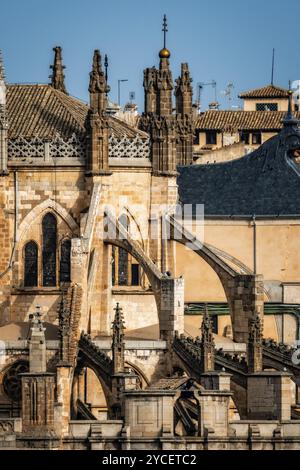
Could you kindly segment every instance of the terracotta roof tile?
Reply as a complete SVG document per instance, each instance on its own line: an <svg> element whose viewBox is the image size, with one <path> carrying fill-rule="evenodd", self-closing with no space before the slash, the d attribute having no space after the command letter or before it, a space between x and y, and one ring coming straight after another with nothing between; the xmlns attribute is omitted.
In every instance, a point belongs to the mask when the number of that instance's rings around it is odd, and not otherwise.
<svg viewBox="0 0 300 470"><path fill-rule="evenodd" d="M240 94L239 97L243 99L248 98L246 99L265 98L288 98L290 92L286 89L281 88L273 85L269 85L264 87L256 89L250 90L246 92Z"/></svg>
<svg viewBox="0 0 300 470"><path fill-rule="evenodd" d="M198 118L196 119L195 124L196 129L207 130L218 130L226 132L235 132L243 130L270 130L279 131L283 126L282 121L286 114L286 112L267 111L226 111L210 110L200 114ZM300 113L295 113L297 118L300 118Z"/></svg>
<svg viewBox="0 0 300 470"><path fill-rule="evenodd" d="M31 85L15 85L9 84L7 90L7 104L9 124L9 138L16 138L21 136L27 138L39 137L43 139L52 138L58 135L64 138L68 138L75 134L80 135L84 135L86 131L85 124L89 109L88 105L77 99L55 89L48 85L43 84ZM109 117L109 123L111 134L118 138L126 137L132 139L139 135L142 139L149 138L147 134L134 128L123 122L113 117Z"/></svg>

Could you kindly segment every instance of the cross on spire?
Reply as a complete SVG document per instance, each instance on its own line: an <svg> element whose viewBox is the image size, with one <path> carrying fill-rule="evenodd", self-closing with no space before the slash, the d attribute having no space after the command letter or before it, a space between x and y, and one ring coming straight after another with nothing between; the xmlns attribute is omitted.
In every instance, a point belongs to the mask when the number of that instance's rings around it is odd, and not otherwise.
<svg viewBox="0 0 300 470"><path fill-rule="evenodd" d="M164 46L162 47L166 48L166 34L168 31L167 19L166 14L164 14L163 21L163 26L162 30L164 34Z"/></svg>

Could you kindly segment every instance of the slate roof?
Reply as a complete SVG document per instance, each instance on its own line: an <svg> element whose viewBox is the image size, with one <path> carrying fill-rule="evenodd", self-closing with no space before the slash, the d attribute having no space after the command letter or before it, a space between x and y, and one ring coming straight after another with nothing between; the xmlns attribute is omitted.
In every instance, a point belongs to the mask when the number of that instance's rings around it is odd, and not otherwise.
<svg viewBox="0 0 300 470"><path fill-rule="evenodd" d="M21 136L27 138L38 137L42 139L52 138L58 135L64 138L70 138L74 133L78 135L84 135L86 131L85 124L89 109L88 105L83 102L60 91L55 89L49 85L43 84L26 85L20 84L9 84L7 87L7 106L9 125L9 138L13 139ZM126 137L132 139L138 136L144 139L149 138L147 134L128 125L128 124L110 116L109 123L111 134L118 138Z"/></svg>
<svg viewBox="0 0 300 470"><path fill-rule="evenodd" d="M273 85L269 85L264 87L250 90L240 94L239 97L243 99L258 99L265 98L269 99L280 98L284 98L288 99L289 95L289 91L288 89L284 89Z"/></svg>
<svg viewBox="0 0 300 470"><path fill-rule="evenodd" d="M249 130L250 131L256 130L269 131L279 131L283 126L282 121L286 114L286 112L267 111L232 111L210 110L200 114L200 115L195 122L195 128L202 130L217 130L225 132L236 132ZM300 113L296 113L297 118L300 118Z"/></svg>
<svg viewBox="0 0 300 470"><path fill-rule="evenodd" d="M294 121L293 125L286 127L277 135L266 142L257 150L237 160L222 163L207 165L195 165L184 167L178 167L179 174L178 179L180 204L192 204L195 212L195 204L204 204L205 217L248 217L254 215L258 217L270 216L275 217L300 216L300 167L290 155L290 149L300 149L300 132Z"/></svg>

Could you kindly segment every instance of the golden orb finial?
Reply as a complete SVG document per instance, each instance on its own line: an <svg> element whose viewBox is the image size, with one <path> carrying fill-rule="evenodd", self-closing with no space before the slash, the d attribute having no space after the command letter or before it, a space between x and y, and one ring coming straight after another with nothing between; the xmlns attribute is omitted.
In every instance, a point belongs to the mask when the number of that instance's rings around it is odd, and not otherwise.
<svg viewBox="0 0 300 470"><path fill-rule="evenodd" d="M171 55L170 51L166 48L164 48L160 50L159 55L159 56L161 59L166 58L168 59Z"/></svg>

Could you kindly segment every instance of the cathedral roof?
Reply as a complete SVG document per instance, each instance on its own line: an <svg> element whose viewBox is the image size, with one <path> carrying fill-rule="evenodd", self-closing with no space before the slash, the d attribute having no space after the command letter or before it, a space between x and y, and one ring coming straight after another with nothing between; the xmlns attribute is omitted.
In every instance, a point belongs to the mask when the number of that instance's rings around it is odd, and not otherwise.
<svg viewBox="0 0 300 470"><path fill-rule="evenodd" d="M288 99L289 95L289 91L288 89L284 89L280 87L272 85L269 85L264 87L250 90L246 92L240 94L239 97L243 99L258 99L265 98L269 99L280 98L284 98Z"/></svg>
<svg viewBox="0 0 300 470"><path fill-rule="evenodd" d="M9 138L13 139L18 137L31 138L37 137L43 139L51 139L58 135L63 138L70 138L73 134L80 135L84 135L86 131L85 124L89 109L87 104L56 89L49 85L43 84L9 84L7 87L7 105L9 124ZM113 117L108 117L111 134L118 138L126 137L132 139L138 136L142 139L147 139L148 135Z"/></svg>
<svg viewBox="0 0 300 470"><path fill-rule="evenodd" d="M230 217L269 216L276 217L293 216L300 217L300 166L294 156L296 150L300 151L300 132L294 120L290 119L280 133L266 142L257 150L237 160L209 165L195 165L178 168L179 174L178 180L180 200L182 204L192 204L195 209L195 204L204 204L205 217Z"/></svg>
<svg viewBox="0 0 300 470"><path fill-rule="evenodd" d="M196 129L209 130L217 130L225 132L237 132L241 130L280 130L283 126L282 121L287 112L267 111L232 111L210 110L200 114L195 122ZM296 113L297 117L300 118L300 113Z"/></svg>

